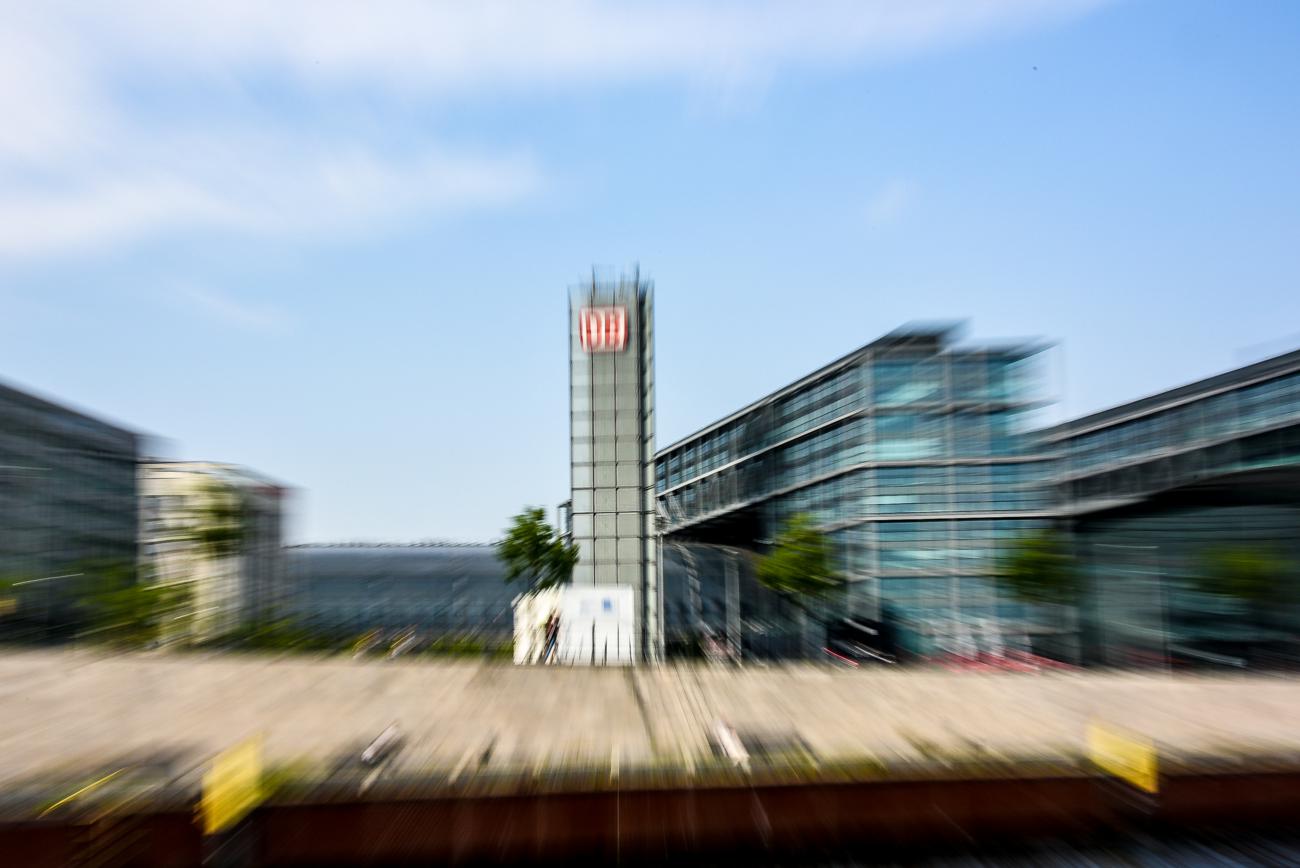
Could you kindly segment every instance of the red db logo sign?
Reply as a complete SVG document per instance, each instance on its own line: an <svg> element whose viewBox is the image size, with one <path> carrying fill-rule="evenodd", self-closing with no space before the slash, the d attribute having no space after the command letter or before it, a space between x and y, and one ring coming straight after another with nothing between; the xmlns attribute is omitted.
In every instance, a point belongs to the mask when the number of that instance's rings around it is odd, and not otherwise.
<svg viewBox="0 0 1300 868"><path fill-rule="evenodd" d="M626 311L624 307L589 307L580 309L578 326L581 346L585 352L613 352L623 350L626 344L627 330Z"/></svg>

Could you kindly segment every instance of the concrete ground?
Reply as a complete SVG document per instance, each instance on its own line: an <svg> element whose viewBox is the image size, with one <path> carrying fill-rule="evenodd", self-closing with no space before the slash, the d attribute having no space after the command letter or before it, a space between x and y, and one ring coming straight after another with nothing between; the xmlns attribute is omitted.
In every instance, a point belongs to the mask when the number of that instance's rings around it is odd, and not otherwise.
<svg viewBox="0 0 1300 868"><path fill-rule="evenodd" d="M913 759L975 754L1026 758L1080 755L1088 722L1097 719L1155 740L1163 754L1300 753L1300 679L1266 676L1178 676L1108 673L970 674L918 669L839 670L806 665L736 670L699 666L623 669L522 668L499 663L360 660L329 658L143 654L112 656L86 651L0 653L0 783L64 774L134 755L174 752L180 766L197 767L219 751L256 732L264 735L268 764L354 755L394 721L408 740L396 761L404 769L661 763L688 767L709 755L709 731L721 720L738 730L798 735L819 759Z"/></svg>

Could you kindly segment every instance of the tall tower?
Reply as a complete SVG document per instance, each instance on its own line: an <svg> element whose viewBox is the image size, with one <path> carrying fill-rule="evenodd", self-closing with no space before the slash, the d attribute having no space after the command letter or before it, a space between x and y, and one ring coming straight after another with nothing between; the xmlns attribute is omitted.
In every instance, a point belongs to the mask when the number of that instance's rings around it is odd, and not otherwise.
<svg viewBox="0 0 1300 868"><path fill-rule="evenodd" d="M572 535L580 554L573 575L574 586L623 586L631 589L634 611L634 660L655 661L662 659L662 596L659 578L658 539L655 532L654 427L653 288L635 273L610 282L596 277L570 290L570 371Z"/></svg>

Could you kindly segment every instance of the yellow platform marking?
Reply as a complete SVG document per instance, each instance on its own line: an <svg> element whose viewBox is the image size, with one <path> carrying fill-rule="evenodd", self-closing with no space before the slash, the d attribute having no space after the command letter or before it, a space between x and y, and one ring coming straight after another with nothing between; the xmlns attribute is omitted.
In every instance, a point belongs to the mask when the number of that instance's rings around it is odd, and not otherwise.
<svg viewBox="0 0 1300 868"><path fill-rule="evenodd" d="M223 752L215 758L209 771L204 775L199 812L205 834L215 834L235 824L262 800L262 738L253 737Z"/></svg>
<svg viewBox="0 0 1300 868"><path fill-rule="evenodd" d="M1089 726L1087 736L1089 757L1096 766L1146 792L1154 794L1158 791L1158 765L1155 747L1152 741L1094 721Z"/></svg>

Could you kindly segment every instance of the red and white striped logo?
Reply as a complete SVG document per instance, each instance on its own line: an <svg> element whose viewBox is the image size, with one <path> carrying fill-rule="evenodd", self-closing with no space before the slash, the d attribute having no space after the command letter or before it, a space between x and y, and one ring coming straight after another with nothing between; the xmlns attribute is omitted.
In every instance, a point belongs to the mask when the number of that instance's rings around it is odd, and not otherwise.
<svg viewBox="0 0 1300 868"><path fill-rule="evenodd" d="M605 307L585 307L580 310L578 323L580 342L583 350L588 353L621 351L625 348L627 335L627 325L626 308L619 306L607 306Z"/></svg>

